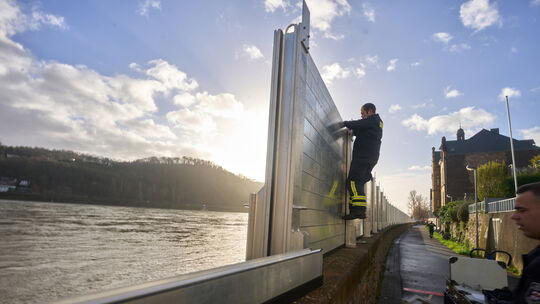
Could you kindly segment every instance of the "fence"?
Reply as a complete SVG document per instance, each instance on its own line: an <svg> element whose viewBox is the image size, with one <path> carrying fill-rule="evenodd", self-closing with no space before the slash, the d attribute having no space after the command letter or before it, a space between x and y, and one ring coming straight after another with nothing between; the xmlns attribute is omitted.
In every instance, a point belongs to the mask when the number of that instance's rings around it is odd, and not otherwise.
<svg viewBox="0 0 540 304"><path fill-rule="evenodd" d="M479 212L492 213L505 212L509 212L514 211L515 198L503 199L493 199L488 198L482 202L478 202ZM476 204L469 204L469 213L476 213Z"/></svg>

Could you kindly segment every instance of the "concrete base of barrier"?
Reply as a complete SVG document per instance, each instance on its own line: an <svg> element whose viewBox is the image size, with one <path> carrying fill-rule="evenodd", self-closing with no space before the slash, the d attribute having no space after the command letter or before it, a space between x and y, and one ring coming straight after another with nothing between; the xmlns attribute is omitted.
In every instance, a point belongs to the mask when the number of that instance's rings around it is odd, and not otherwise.
<svg viewBox="0 0 540 304"><path fill-rule="evenodd" d="M358 243L356 248L339 248L330 253L323 258L323 285L293 302L298 304L325 303L376 303L377 294L384 269L387 255L395 239L407 230L411 224L401 224L386 229L375 234L370 238L364 238L362 243Z"/></svg>

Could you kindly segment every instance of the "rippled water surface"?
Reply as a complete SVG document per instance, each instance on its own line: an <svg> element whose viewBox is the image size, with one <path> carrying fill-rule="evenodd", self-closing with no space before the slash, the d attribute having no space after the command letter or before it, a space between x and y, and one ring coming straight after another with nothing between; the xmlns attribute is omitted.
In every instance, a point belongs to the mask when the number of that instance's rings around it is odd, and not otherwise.
<svg viewBox="0 0 540 304"><path fill-rule="evenodd" d="M247 230L247 214L214 212L104 206L13 201L0 200L0 299L0 303L41 303L71 296L140 283L244 261Z"/></svg>

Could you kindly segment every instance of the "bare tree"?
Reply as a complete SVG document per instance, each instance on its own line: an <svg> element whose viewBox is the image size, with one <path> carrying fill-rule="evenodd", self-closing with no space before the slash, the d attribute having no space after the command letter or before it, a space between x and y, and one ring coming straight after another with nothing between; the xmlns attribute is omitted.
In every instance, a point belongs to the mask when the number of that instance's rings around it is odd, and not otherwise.
<svg viewBox="0 0 540 304"><path fill-rule="evenodd" d="M408 208L411 213L411 215L414 219L418 220L423 218L427 218L429 215L429 207L426 198L419 194L418 194L416 190L412 190L409 194L408 201Z"/></svg>

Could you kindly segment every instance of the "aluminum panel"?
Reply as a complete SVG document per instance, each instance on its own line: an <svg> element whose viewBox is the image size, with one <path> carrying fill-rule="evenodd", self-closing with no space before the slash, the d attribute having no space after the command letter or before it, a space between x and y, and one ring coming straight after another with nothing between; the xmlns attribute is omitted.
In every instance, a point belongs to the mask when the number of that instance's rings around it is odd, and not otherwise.
<svg viewBox="0 0 540 304"><path fill-rule="evenodd" d="M258 212L250 212L250 216L268 216L250 223L250 229L257 230L249 233L248 247L250 253L247 258L254 258L260 254L267 255L277 254L300 248L321 246L326 252L345 243L345 223L340 217L346 213L348 196L345 186L346 177L351 156L352 133L343 130L338 134L333 126L342 121L336 106L309 52L302 44L306 36L305 29L309 29L308 18L304 18L304 24L290 25L284 33L280 30L275 32L271 99L269 121L266 176L265 185L255 201ZM354 223L347 233L349 239L354 239L364 233L376 232L382 228L382 197L378 187L369 190L368 220ZM250 244L264 240L264 244Z"/></svg>
<svg viewBox="0 0 540 304"><path fill-rule="evenodd" d="M342 224L342 221L334 216L333 216L327 212L319 210L313 210L307 209L301 213L300 221L302 227L320 226L331 225Z"/></svg>
<svg viewBox="0 0 540 304"><path fill-rule="evenodd" d="M322 277L322 251L303 250L285 254L257 259L241 263L175 277L128 287L111 290L85 296L58 301L57 304L123 303L234 303L263 303L306 283Z"/></svg>
<svg viewBox="0 0 540 304"><path fill-rule="evenodd" d="M309 248L328 248L323 250L323 254L331 250L344 244L345 232L345 227L344 223L339 223L341 224L332 225L305 227L302 229L307 233L309 240Z"/></svg>

